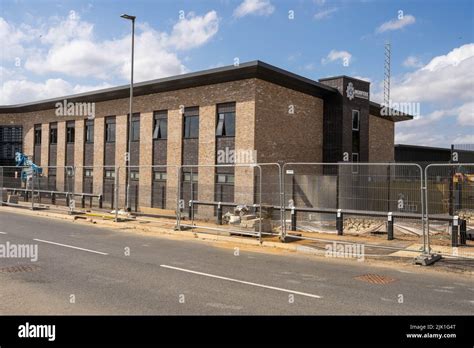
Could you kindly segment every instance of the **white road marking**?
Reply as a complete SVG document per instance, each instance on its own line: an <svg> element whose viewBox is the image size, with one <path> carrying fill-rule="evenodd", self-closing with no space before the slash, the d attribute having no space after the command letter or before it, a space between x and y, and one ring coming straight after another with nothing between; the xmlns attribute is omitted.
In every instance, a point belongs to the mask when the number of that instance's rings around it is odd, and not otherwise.
<svg viewBox="0 0 474 348"><path fill-rule="evenodd" d="M6 235L8 233L4 232L0 232L0 234L2 234Z"/></svg>
<svg viewBox="0 0 474 348"><path fill-rule="evenodd" d="M88 249L86 249L69 245L54 242L38 239L33 239L33 240L45 243L62 246L74 249L80 250L103 255L108 255L108 253L105 253Z"/></svg>
<svg viewBox="0 0 474 348"><path fill-rule="evenodd" d="M292 294L300 295L309 297L314 298L320 298L322 297L317 295L296 291L270 286L256 283L239 280L221 276L185 269L166 265L160 265L161 267L180 271L195 274L209 277L224 280L230 281L243 284L274 290L285 292Z"/></svg>

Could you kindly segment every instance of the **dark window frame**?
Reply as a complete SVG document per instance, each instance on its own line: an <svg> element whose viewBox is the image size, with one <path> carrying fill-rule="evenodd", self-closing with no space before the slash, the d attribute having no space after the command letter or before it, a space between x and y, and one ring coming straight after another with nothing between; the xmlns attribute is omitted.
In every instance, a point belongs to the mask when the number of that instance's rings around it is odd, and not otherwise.
<svg viewBox="0 0 474 348"><path fill-rule="evenodd" d="M216 121L216 137L235 137L236 127L236 116L235 103L227 103L223 104L218 104L216 110L217 110Z"/></svg>
<svg viewBox="0 0 474 348"><path fill-rule="evenodd" d="M84 137L85 143L94 143L94 135L95 127L94 120L87 120L85 121L84 130Z"/></svg>
<svg viewBox="0 0 474 348"><path fill-rule="evenodd" d="M51 125L50 123L49 136L49 145L57 145L58 141L58 132L57 123L52 123Z"/></svg>
<svg viewBox="0 0 474 348"><path fill-rule="evenodd" d="M66 124L66 143L70 144L75 142L75 122L73 121L68 121Z"/></svg>
<svg viewBox="0 0 474 348"><path fill-rule="evenodd" d="M105 120L105 142L108 143L115 143L116 141L116 121L115 116L107 116Z"/></svg>
<svg viewBox="0 0 474 348"><path fill-rule="evenodd" d="M35 125L34 128L34 145L41 145L42 141L42 129L41 125Z"/></svg>
<svg viewBox="0 0 474 348"><path fill-rule="evenodd" d="M139 142L140 140L140 114L135 112L132 116L131 124L129 130L130 134L127 136L130 136L132 142ZM129 117L129 115L126 116Z"/></svg>
<svg viewBox="0 0 474 348"><path fill-rule="evenodd" d="M165 140L167 139L168 129L168 122L167 111L160 111L154 113L154 117L153 132L152 136L153 140Z"/></svg>
<svg viewBox="0 0 474 348"><path fill-rule="evenodd" d="M352 112L352 130L355 131L360 131L360 110L353 109ZM357 116L357 125L355 129L354 127L354 117L355 113Z"/></svg>

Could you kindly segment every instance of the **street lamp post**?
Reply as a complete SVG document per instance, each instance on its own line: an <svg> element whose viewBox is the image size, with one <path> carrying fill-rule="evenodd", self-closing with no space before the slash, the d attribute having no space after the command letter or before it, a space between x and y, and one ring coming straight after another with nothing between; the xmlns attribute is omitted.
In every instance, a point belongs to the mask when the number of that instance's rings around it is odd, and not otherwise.
<svg viewBox="0 0 474 348"><path fill-rule="evenodd" d="M132 16L127 14L122 14L120 17L131 21L132 25L132 34L131 57L131 68L130 91L129 116L128 121L128 148L126 160L126 164L128 168L127 174L126 201L126 207L127 211L130 211L130 192L131 170L130 162L131 156L132 128L132 121L133 91L133 87L134 65L134 40L135 22L136 16Z"/></svg>

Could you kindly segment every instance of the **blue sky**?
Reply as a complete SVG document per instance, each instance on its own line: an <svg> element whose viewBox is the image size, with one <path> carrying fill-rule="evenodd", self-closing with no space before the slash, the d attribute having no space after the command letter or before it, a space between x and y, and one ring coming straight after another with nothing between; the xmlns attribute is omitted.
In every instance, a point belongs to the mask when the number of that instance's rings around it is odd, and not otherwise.
<svg viewBox="0 0 474 348"><path fill-rule="evenodd" d="M396 129L396 142L436 146L447 146L452 143L474 143L474 2L470 0L366 1L346 0L212 0L200 1L146 0L124 1L101 0L93 1L0 0L0 40L3 44L0 52L1 104L10 104L42 99L128 83L129 67L130 24L118 16L122 13L137 15L135 80L146 80L230 64L237 58L242 62L258 59L313 79L342 74L368 79L371 83L371 99L381 102L383 74L384 43L388 40L392 43L392 102L419 103L421 114L416 120L399 124Z"/></svg>

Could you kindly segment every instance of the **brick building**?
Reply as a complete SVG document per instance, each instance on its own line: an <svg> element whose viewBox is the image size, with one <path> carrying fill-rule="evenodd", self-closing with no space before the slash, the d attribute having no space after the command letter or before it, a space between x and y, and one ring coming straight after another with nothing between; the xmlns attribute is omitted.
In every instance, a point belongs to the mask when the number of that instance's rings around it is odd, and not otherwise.
<svg viewBox="0 0 474 348"><path fill-rule="evenodd" d="M177 165L186 165L181 176L182 181L195 182L200 199L215 200L217 191L229 195L236 199L252 199L255 182L251 168L213 168L220 151L234 150L236 154L256 151L258 163L283 161L316 162L336 162L344 160L367 162L394 162L394 122L408 120L412 116L381 116L381 106L370 101L370 83L346 76L341 76L314 81L259 61L253 61L236 67L230 66L139 83L135 84L131 137L131 165L135 166L132 171L131 183L137 185L135 198L139 207L172 207L176 202L174 193L178 184ZM21 150L42 167L51 189L110 194L108 187L115 179L114 165L123 166L128 140L129 85L18 105L0 106L0 165L14 165L13 157L15 150ZM95 103L95 119L73 116L56 116L57 104L65 101L75 103ZM64 166L77 166L72 182L68 182ZM119 186L125 187L127 178L124 167L118 174ZM207 167L192 168L191 165L211 165ZM123 203L125 190L121 190L120 199Z"/></svg>

